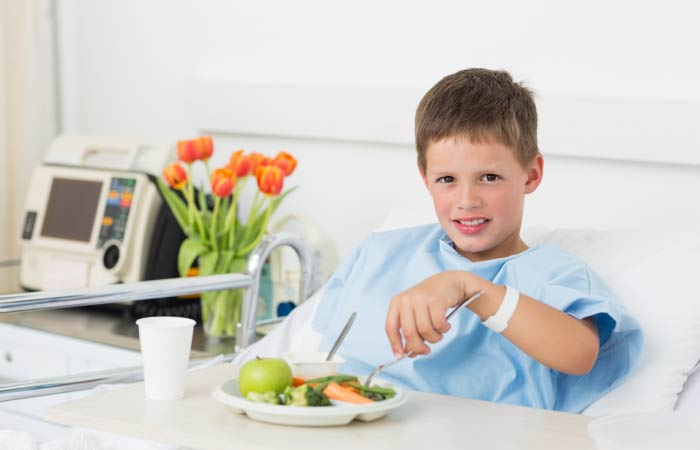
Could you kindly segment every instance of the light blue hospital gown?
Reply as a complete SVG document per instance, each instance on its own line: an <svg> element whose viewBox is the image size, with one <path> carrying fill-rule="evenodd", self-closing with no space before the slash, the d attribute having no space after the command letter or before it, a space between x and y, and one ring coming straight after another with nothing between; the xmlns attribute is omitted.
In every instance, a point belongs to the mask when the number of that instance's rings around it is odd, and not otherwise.
<svg viewBox="0 0 700 450"><path fill-rule="evenodd" d="M431 354L413 359L406 359L382 372L382 378L414 390L562 411L579 412L619 384L638 359L642 346L642 332L635 320L620 306L593 271L566 251L550 245L537 245L517 255L473 263L455 251L451 241L438 224L417 227L372 234L336 272L327 285L311 326L323 335L320 350L328 351L352 311L358 312L355 324L338 352L346 361L340 369L343 373L368 374L374 366L394 359L385 330L385 319L391 298L430 276L448 270L470 271L497 284L508 284L523 293L580 319L594 317L598 328L601 346L598 359L592 371L582 376L572 376L548 368L527 355L505 338L482 325L477 315L465 308L451 318L451 329L439 343L431 344Z"/></svg>

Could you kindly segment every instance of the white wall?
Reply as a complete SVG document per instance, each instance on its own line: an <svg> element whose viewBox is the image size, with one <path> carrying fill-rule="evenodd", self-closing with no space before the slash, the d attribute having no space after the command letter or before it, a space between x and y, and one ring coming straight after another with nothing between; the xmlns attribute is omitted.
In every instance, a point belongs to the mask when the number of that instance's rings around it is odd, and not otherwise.
<svg viewBox="0 0 700 450"><path fill-rule="evenodd" d="M514 1L488 2L436 0L432 2L363 0L347 3L302 0L247 2L222 0L182 1L73 1L61 2L63 63L64 119L67 131L135 137L176 139L197 133L187 115L185 98L186 86L196 80L223 80L356 86L427 88L444 75L462 68L474 66L505 68L544 96L558 94L584 96L700 100L700 60L695 57L700 31L694 22L700 10L694 2L591 1L583 3L547 1ZM307 212L334 236L342 256L383 217L382 204L425 207L429 204L415 171L411 146L356 144L322 140L308 141L229 135L216 141L221 150L239 148L273 152L283 147L298 155L301 162L294 183L303 186L284 207ZM545 183L530 203L526 221L537 224L536 217L545 217L547 225L606 224L605 216L631 210L619 222L639 223L643 206L637 201L625 207L625 195L648 190L654 208L650 220L661 222L665 198L654 178L658 165L572 161L548 157ZM698 175L691 169L668 165L667 185L682 191ZM550 205L569 201L571 213L553 216ZM680 222L695 223L700 213L692 209Z"/></svg>
<svg viewBox="0 0 700 450"><path fill-rule="evenodd" d="M506 68L544 94L559 93L670 98L700 97L700 60L693 57L700 34L696 21L700 8L696 2L675 0L665 2L592 0L585 2L531 1L383 1L363 0L347 3L302 0L291 2L277 0L250 2L223 0L180 1L156 0L147 1L73 0L58 2L64 9L64 48L72 61L65 61L69 119L71 128L88 132L110 131L156 137L166 134L180 135L189 128L182 111L183 81L204 77L264 81L317 82L337 84L429 86L447 73L469 66Z"/></svg>

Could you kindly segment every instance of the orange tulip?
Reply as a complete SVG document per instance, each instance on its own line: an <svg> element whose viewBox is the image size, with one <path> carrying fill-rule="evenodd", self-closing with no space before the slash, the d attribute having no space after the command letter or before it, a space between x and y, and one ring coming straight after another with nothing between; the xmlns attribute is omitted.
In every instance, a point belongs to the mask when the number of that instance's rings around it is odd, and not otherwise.
<svg viewBox="0 0 700 450"><path fill-rule="evenodd" d="M246 176L251 173L251 155L244 155L244 150L238 150L232 154L229 163L227 167L235 173L236 177L241 178Z"/></svg>
<svg viewBox="0 0 700 450"><path fill-rule="evenodd" d="M297 165L297 160L290 154L281 150L274 158L272 161L272 164L280 168L286 177L287 176L291 175L294 171Z"/></svg>
<svg viewBox="0 0 700 450"><path fill-rule="evenodd" d="M250 161L250 173L254 174L257 178L257 168L270 165L271 159L262 154L254 152L248 155Z"/></svg>
<svg viewBox="0 0 700 450"><path fill-rule="evenodd" d="M213 171L211 178L211 185L212 193L217 196L222 198L230 196L235 185L236 179L235 175L229 168L220 168Z"/></svg>
<svg viewBox="0 0 700 450"><path fill-rule="evenodd" d="M163 176L170 187L180 190L184 188L188 178L187 172L180 163L176 162L163 170Z"/></svg>
<svg viewBox="0 0 700 450"><path fill-rule="evenodd" d="M207 161L211 156L213 152L213 142L210 136L205 136L194 139L178 141L177 146L178 157L182 161L189 164L198 160Z"/></svg>
<svg viewBox="0 0 700 450"><path fill-rule="evenodd" d="M279 167L272 165L258 167L255 173L259 189L264 194L268 196L275 196L279 194L283 187L284 179L284 175L282 171Z"/></svg>
<svg viewBox="0 0 700 450"><path fill-rule="evenodd" d="M213 152L213 142L211 136L203 136L205 137L200 137L194 140L195 144L194 144L197 149L198 159L203 161L207 161L212 156Z"/></svg>
<svg viewBox="0 0 700 450"><path fill-rule="evenodd" d="M198 151L193 140L183 140L177 142L177 150L178 158L182 161L189 164L192 163L198 159Z"/></svg>

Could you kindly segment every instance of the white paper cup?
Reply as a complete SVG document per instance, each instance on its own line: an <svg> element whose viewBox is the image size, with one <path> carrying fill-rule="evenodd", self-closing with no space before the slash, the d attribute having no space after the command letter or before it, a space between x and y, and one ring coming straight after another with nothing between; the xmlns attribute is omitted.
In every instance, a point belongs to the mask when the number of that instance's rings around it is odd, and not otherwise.
<svg viewBox="0 0 700 450"><path fill-rule="evenodd" d="M184 397L185 376L189 358L195 321L190 319L178 317L161 317L146 317L136 321L139 331L139 338L144 367L144 377L145 393L147 398L158 400L176 400Z"/></svg>

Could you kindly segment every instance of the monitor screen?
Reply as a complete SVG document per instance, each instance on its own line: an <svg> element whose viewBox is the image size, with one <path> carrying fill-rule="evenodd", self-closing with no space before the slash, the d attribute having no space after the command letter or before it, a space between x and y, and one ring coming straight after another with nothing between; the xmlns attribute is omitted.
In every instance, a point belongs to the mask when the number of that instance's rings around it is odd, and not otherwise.
<svg viewBox="0 0 700 450"><path fill-rule="evenodd" d="M99 181L90 181L61 178L53 178L52 184L41 231L41 236L86 242L90 240L103 183Z"/></svg>

